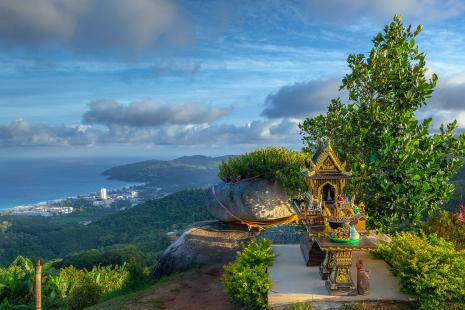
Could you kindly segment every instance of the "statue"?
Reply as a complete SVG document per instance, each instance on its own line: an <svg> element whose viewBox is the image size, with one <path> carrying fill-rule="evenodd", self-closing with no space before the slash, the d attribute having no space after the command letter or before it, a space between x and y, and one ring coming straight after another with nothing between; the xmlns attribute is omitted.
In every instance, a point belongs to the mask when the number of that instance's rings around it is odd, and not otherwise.
<svg viewBox="0 0 465 310"><path fill-rule="evenodd" d="M363 263L362 260L359 260L356 265L357 271L357 290L359 295L364 295L368 294L369 286L369 281L368 272L366 271Z"/></svg>

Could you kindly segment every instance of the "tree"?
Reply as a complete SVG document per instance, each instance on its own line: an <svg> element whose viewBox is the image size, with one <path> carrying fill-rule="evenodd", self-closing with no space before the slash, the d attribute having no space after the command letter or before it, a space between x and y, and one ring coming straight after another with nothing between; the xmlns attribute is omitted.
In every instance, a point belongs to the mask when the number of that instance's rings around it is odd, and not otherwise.
<svg viewBox="0 0 465 310"><path fill-rule="evenodd" d="M415 111L426 104L426 100L431 97L438 80L434 73L428 78L424 52L420 52L415 40L422 29L421 24L413 32L411 26L404 27L400 16L395 16L392 22L384 28L383 32L376 35L372 41L373 47L368 55L359 54L349 55L348 64L350 71L343 79L340 89L348 92L348 104L343 104L340 98L331 101L326 114L307 119L299 125L307 149L312 152L326 138L330 138L342 160L347 160L354 177L346 190L366 203L369 226L387 230L392 229L401 224L417 225L421 220L423 214L437 209L449 199L455 188L449 181L462 164L462 158L465 154L465 132L458 136L454 132L457 126L455 121L446 126L442 125L437 133L430 134L431 117L419 122L414 115Z"/></svg>

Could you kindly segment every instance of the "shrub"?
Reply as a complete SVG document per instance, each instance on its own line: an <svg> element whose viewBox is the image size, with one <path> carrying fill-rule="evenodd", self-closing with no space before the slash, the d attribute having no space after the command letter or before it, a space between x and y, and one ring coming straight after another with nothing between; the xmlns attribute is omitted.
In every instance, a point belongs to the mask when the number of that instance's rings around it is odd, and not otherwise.
<svg viewBox="0 0 465 310"><path fill-rule="evenodd" d="M411 232L404 232L395 236L390 244L382 245L379 246L378 254L382 257L390 264L404 291L418 296L420 305L424 309L442 309L447 306L454 305L465 305L465 252L456 250L453 244L439 237L435 234L426 235L422 233L418 235Z"/></svg>
<svg viewBox="0 0 465 310"><path fill-rule="evenodd" d="M119 246L103 250L92 249L66 256L56 267L60 267L73 266L81 269L85 268L89 270L98 265L104 266L115 265L121 266L125 262L132 262L136 261L146 265L149 261L138 247L131 245L128 246Z"/></svg>
<svg viewBox="0 0 465 310"><path fill-rule="evenodd" d="M11 305L26 305L32 303L33 299L34 268L34 263L29 259L19 256L6 268L0 268L0 302L1 308L9 309Z"/></svg>
<svg viewBox="0 0 465 310"><path fill-rule="evenodd" d="M424 228L423 228L426 233L436 233L440 237L446 240L451 242L455 245L457 249L465 249L465 223L458 221L454 222L451 215L446 211L442 211L429 217L428 221L424 224Z"/></svg>
<svg viewBox="0 0 465 310"><path fill-rule="evenodd" d="M90 277L86 276L85 278L72 289L68 299L68 310L80 310L98 303L103 295L103 291L101 286L97 283Z"/></svg>
<svg viewBox="0 0 465 310"><path fill-rule="evenodd" d="M275 256L272 252L271 242L265 238L258 240L253 240L240 252L238 252L235 262L224 267L226 268L222 278L222 282L226 292L235 303L248 307L250 309L267 309L267 295L268 291L271 287L271 282L267 273L267 268L272 262Z"/></svg>
<svg viewBox="0 0 465 310"><path fill-rule="evenodd" d="M246 179L257 177L264 177L273 180L279 180L290 196L294 196L306 190L306 185L304 179L301 175L301 169L308 165L309 155L303 152L292 151L281 147L269 147L264 148L232 158L227 161L220 164L218 176L225 182L235 182Z"/></svg>
<svg viewBox="0 0 465 310"><path fill-rule="evenodd" d="M148 280L149 273L150 271L148 267L144 267L138 262L133 262L129 264L128 271L128 279L125 286L130 290L139 288L147 284L148 283L147 278Z"/></svg>
<svg viewBox="0 0 465 310"><path fill-rule="evenodd" d="M122 289L129 277L129 273L125 265L121 266L94 266L91 271L87 272L86 279L93 281L96 285L100 287L102 294L106 294Z"/></svg>
<svg viewBox="0 0 465 310"><path fill-rule="evenodd" d="M57 270L52 266L56 265L56 260L43 262L42 269L42 297L45 310L65 306L69 298L73 298L70 302L75 309L83 304L82 299L94 302L104 295L110 294L123 288L129 280L130 273L126 265L120 267L116 266L94 267L89 272L85 269L78 269L72 266ZM0 268L0 309L9 309L21 307L31 307L34 300L35 263L30 259L19 256L11 265L5 268ZM90 296L92 290L94 290L94 295Z"/></svg>

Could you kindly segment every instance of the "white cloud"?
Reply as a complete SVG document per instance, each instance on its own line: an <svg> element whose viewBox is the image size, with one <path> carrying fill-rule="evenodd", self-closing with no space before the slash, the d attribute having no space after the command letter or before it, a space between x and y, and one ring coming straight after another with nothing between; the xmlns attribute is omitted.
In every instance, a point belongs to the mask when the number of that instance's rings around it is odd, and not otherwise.
<svg viewBox="0 0 465 310"><path fill-rule="evenodd" d="M169 44L184 44L191 40L191 34L175 3L167 0L107 0L93 1L89 0L75 1L47 0L24 0L18 1L0 0L0 39L10 41L21 45L28 46L39 43L50 44L58 44L75 49L90 51L108 48L141 49L157 45L159 47Z"/></svg>
<svg viewBox="0 0 465 310"><path fill-rule="evenodd" d="M90 103L88 111L83 116L84 123L97 124L108 126L152 127L167 124L193 124L210 123L229 113L231 109L229 108L217 107L192 103L175 104L170 106L161 104L150 100L131 103L127 106L112 100L98 100Z"/></svg>
<svg viewBox="0 0 465 310"><path fill-rule="evenodd" d="M338 89L340 81L333 79L328 80L315 80L304 83L296 83L292 85L281 87L276 93L268 95L265 101L265 108L260 115L270 118L279 118L292 117L302 119L306 117L319 114L324 113L331 99L335 99L340 95Z"/></svg>
<svg viewBox="0 0 465 310"><path fill-rule="evenodd" d="M347 0L343 1L335 0L327 0L323 1L315 0L306 0L306 10L307 14L314 18L322 20L329 20L333 22L342 23L367 18L375 20L390 18L396 14L412 19L419 19L423 21L435 21L458 16L465 11L465 3L460 0L359 0Z"/></svg>

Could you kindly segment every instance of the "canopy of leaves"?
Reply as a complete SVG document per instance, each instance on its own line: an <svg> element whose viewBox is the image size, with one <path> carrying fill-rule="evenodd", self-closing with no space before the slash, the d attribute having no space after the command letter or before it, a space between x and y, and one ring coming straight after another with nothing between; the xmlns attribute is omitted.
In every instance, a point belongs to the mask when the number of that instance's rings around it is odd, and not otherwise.
<svg viewBox="0 0 465 310"><path fill-rule="evenodd" d="M432 135L429 130L432 120L428 118L419 123L413 112L426 104L426 100L431 97L438 79L435 73L428 78L424 52L420 51L415 39L423 27L419 26L415 30L402 24L401 17L395 16L393 21L373 38L373 47L368 55L361 54L349 55L348 60L350 71L344 78L340 89L347 91L349 102L344 105L339 98L331 101L326 114L307 119L299 125L307 150L312 151L326 138L330 137L342 160L347 160L354 177L347 189L366 204L370 225L385 230L392 229L401 224L418 224L425 212L437 209L450 198L455 187L449 181L462 164L462 158L465 154L465 134L455 136L456 122L440 127L439 132Z"/></svg>
<svg viewBox="0 0 465 310"><path fill-rule="evenodd" d="M255 151L231 158L227 162L223 161L219 167L219 177L226 182L236 182L241 180L259 177L264 177L273 180L277 180L281 182L289 195L294 196L298 195L306 190L306 184L301 174L301 170L310 164L307 162L310 158L308 153L304 152L292 151L282 147L269 147L259 149Z"/></svg>

